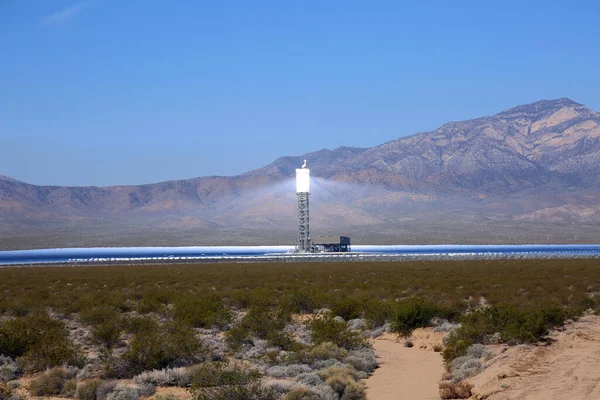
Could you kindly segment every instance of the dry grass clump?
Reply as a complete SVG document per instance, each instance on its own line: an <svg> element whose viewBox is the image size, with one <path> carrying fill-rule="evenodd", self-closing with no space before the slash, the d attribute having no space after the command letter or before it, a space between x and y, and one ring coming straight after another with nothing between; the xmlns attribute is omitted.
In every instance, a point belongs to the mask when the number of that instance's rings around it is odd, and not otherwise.
<svg viewBox="0 0 600 400"><path fill-rule="evenodd" d="M79 400L97 400L96 392L99 386L101 385L102 381L98 378L94 379L85 380L78 382L76 387L75 394L75 398Z"/></svg>
<svg viewBox="0 0 600 400"><path fill-rule="evenodd" d="M166 387L166 386L189 387L192 382L193 369L184 367L178 368L168 368L160 370L145 371L133 378L133 381L138 384L151 384L155 386L161 386Z"/></svg>
<svg viewBox="0 0 600 400"><path fill-rule="evenodd" d="M312 400L316 399L323 400L339 400L339 396L330 386L326 385L311 386L301 385L297 385L285 396L285 400Z"/></svg>
<svg viewBox="0 0 600 400"><path fill-rule="evenodd" d="M441 399L467 399L471 397L472 393L471 391L473 387L470 383L464 381L456 383L449 381L443 381L439 383L439 393Z"/></svg>
<svg viewBox="0 0 600 400"><path fill-rule="evenodd" d="M147 397L153 394L155 390L154 386L150 384L145 384L141 385L124 383L118 383L113 389L106 397L106 400L138 400L143 397Z"/></svg>
<svg viewBox="0 0 600 400"><path fill-rule="evenodd" d="M0 383L0 399L3 400L22 400L20 396L10 387L5 383Z"/></svg>
<svg viewBox="0 0 600 400"><path fill-rule="evenodd" d="M366 398L364 385L357 380L364 376L362 376L355 370L351 368L345 368L334 367L319 371L316 373L327 385L333 389L340 399L352 400L351 399L361 400Z"/></svg>
<svg viewBox="0 0 600 400"><path fill-rule="evenodd" d="M74 379L74 374L65 367L55 367L44 372L31 380L28 386L28 389L31 394L35 396L51 396L72 397L75 395L76 387L76 380Z"/></svg>

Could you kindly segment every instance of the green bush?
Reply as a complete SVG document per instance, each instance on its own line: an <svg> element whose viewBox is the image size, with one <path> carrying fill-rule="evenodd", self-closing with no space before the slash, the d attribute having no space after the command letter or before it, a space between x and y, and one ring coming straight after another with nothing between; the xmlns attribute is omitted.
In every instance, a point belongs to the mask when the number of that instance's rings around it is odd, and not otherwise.
<svg viewBox="0 0 600 400"><path fill-rule="evenodd" d="M434 303L418 298L409 298L397 302L394 308L394 313L391 322L392 331L404 336L408 336L414 329L428 326L432 318L442 314L442 310Z"/></svg>
<svg viewBox="0 0 600 400"><path fill-rule="evenodd" d="M140 373L146 370L159 369L170 367L189 365L195 362L203 360L206 354L206 350L200 340L195 337L192 329L184 325L176 323L172 323L163 325L158 329L150 331L143 330L137 333L134 337L127 352L123 355L123 359L131 363L130 373L132 376Z"/></svg>
<svg viewBox="0 0 600 400"><path fill-rule="evenodd" d="M17 318L6 321L0 325L0 353L17 359L23 370L27 372L41 371L62 364L68 364L78 366L83 366L83 357L80 351L69 339L64 323L53 319L43 313L33 313L21 318Z"/></svg>
<svg viewBox="0 0 600 400"><path fill-rule="evenodd" d="M496 305L465 315L461 318L462 326L449 336L443 354L445 361L449 362L455 358L466 354L466 350L471 344L480 343L485 343L491 335L499 333L501 341L513 344L543 340L551 328L563 324L567 314L565 310L558 307L530 310L521 309L511 305Z"/></svg>
<svg viewBox="0 0 600 400"><path fill-rule="evenodd" d="M376 328L382 326L392 319L394 311L394 303L388 301L384 301L375 299L370 299L363 305L364 313L363 311L364 317L368 323L371 328Z"/></svg>
<svg viewBox="0 0 600 400"><path fill-rule="evenodd" d="M174 318L187 324L194 327L209 328L214 326L222 328L231 322L232 318L231 312L225 307L218 296L214 295L199 295L193 296L189 295L179 297L174 304Z"/></svg>
<svg viewBox="0 0 600 400"><path fill-rule="evenodd" d="M362 314L363 303L357 298L342 296L344 297L337 297L333 300L329 306L333 316L339 316L347 321L351 319L360 318Z"/></svg>
<svg viewBox="0 0 600 400"><path fill-rule="evenodd" d="M107 306L99 306L95 307L81 310L79 314L80 319L85 323L93 326L101 324L105 322L110 321L118 320L120 314L115 310Z"/></svg>
<svg viewBox="0 0 600 400"><path fill-rule="evenodd" d="M347 330L347 323L343 321L338 321L329 315L313 319L309 324L313 341L316 345L326 342L330 342L338 346L349 350L363 346L367 342L358 333Z"/></svg>
<svg viewBox="0 0 600 400"><path fill-rule="evenodd" d="M285 307L292 312L297 313L310 313L319 308L321 304L319 300L317 295L313 292L305 290L296 290L289 295L283 302Z"/></svg>
<svg viewBox="0 0 600 400"><path fill-rule="evenodd" d="M237 365L229 365L225 362L213 361L215 362L206 362L195 368L192 374L192 390L196 390L202 388L222 386L242 385L246 385L256 381L260 380L261 375L258 371L250 369Z"/></svg>
<svg viewBox="0 0 600 400"><path fill-rule="evenodd" d="M292 336L285 332L281 331L273 331L268 334L266 340L270 346L277 347L283 350L288 351L299 351L303 347L300 343L296 342Z"/></svg>
<svg viewBox="0 0 600 400"><path fill-rule="evenodd" d="M155 320L148 316L136 316L132 317L122 318L122 323L123 327L126 332L135 334L143 332L151 332L159 330L159 324Z"/></svg>
<svg viewBox="0 0 600 400"><path fill-rule="evenodd" d="M102 346L106 349L111 350L114 346L118 344L120 340L121 331L121 327L118 321L112 320L108 320L92 327L91 334L92 340L96 343Z"/></svg>
<svg viewBox="0 0 600 400"><path fill-rule="evenodd" d="M288 340L280 332L290 320L290 315L287 310L281 309L270 310L269 308L259 307L254 306L250 308L242 320L231 329L227 331L225 337L228 344L234 350L238 349L244 342L249 340L253 337L265 340L272 340L274 344L277 341L282 342L274 345L285 345L293 346L293 343Z"/></svg>

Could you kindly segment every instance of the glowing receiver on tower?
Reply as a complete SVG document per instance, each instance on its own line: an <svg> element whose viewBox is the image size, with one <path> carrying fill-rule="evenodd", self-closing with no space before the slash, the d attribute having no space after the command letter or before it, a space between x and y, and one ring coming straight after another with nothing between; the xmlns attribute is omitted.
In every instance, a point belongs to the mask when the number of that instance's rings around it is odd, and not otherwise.
<svg viewBox="0 0 600 400"><path fill-rule="evenodd" d="M296 169L296 185L297 193L310 193L310 169L306 168L306 160L304 160L304 163L301 169Z"/></svg>

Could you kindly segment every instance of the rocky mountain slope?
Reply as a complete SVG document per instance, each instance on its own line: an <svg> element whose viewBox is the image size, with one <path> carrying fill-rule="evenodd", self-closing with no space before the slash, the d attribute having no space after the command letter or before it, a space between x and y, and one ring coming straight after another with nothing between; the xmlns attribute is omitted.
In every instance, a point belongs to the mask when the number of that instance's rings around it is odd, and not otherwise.
<svg viewBox="0 0 600 400"><path fill-rule="evenodd" d="M10 232L25 236L33 230L40 233L45 227L78 226L94 230L100 223L108 231L111 226L136 226L140 229L160 229L170 231L205 230L209 236L221 231L226 235L241 230L277 229L292 232L295 225L295 205L292 179L296 168L307 158L315 181L313 193L313 225L320 229L348 229L390 236L407 235L405 226L421 227L469 220L481 223L508 221L515 224L585 224L600 220L600 210L597 205L600 196L600 114L565 98L515 107L492 116L466 121L448 123L435 130L397 139L372 148L341 147L334 150L322 150L298 156L280 158L265 167L235 177L207 177L137 186L93 187L60 187L31 185L0 175L0 232ZM220 235L215 235L214 242L221 242Z"/></svg>

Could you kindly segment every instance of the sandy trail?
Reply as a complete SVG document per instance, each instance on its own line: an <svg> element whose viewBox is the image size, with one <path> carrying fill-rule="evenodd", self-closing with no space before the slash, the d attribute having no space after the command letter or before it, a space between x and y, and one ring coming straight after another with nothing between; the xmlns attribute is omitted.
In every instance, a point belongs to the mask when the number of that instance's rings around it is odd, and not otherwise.
<svg viewBox="0 0 600 400"><path fill-rule="evenodd" d="M550 346L529 346L525 345L513 347L500 346L494 350L497 355L488 362L486 371L468 380L475 385L473 392L476 398L491 400L507 400L511 399L534 400L566 399L571 400L596 400L600 398L600 316L586 316L574 323L566 325L564 329L552 332L550 336L554 341Z"/></svg>
<svg viewBox="0 0 600 400"><path fill-rule="evenodd" d="M369 378L364 381L367 387L367 399L372 400L439 400L438 383L444 370L441 354L433 352L432 345L441 342L441 334L435 334L430 330L417 330L410 339L416 345L410 349L403 346L404 340L397 340L396 335L386 335L372 342L376 353L379 358L380 366Z"/></svg>

